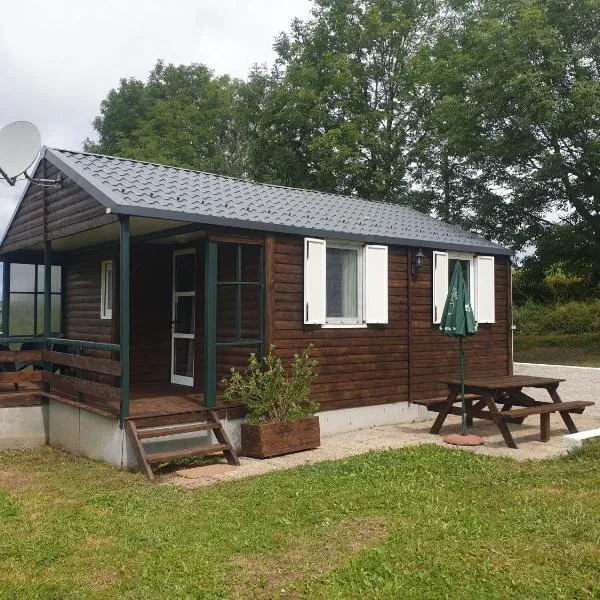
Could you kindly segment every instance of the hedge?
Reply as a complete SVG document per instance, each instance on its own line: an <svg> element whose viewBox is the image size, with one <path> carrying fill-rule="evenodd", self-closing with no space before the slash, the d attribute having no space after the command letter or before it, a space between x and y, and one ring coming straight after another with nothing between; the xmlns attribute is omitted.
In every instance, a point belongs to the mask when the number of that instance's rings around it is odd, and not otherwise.
<svg viewBox="0 0 600 600"><path fill-rule="evenodd" d="M600 300L592 300L588 301L574 301L550 305L543 305L529 301L523 305L514 309L514 323L516 327L516 335L538 335L569 334L600 333Z"/></svg>

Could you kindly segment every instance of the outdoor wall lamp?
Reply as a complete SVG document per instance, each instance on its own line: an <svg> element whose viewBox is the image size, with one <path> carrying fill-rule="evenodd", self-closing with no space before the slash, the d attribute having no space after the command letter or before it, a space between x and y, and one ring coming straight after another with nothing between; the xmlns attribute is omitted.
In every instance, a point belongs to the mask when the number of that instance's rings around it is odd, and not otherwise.
<svg viewBox="0 0 600 600"><path fill-rule="evenodd" d="M411 271L413 276L415 277L422 271L424 264L425 256L421 248L420 248L416 254L413 254L412 259Z"/></svg>

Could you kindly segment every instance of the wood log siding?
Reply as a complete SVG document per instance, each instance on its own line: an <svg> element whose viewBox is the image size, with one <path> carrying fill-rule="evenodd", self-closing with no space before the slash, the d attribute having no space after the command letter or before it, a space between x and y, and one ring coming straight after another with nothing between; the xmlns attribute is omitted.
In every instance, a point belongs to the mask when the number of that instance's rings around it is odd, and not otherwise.
<svg viewBox="0 0 600 600"><path fill-rule="evenodd" d="M444 387L439 381L458 372L458 341L443 336L432 322L432 252L428 251L425 269L412 283L412 314L408 316L408 298L409 264L407 248L389 247L389 323L384 326L348 329L312 327L303 325L303 240L299 237L277 235L274 242L272 270L272 304L274 310L267 327L280 355L287 360L310 343L315 345L314 355L320 362L320 376L313 388L314 397L320 402L323 410L407 401L410 386L414 400L443 395ZM465 341L466 367L486 375L504 375L508 373L507 274L507 259L496 257L496 324L481 326L478 335ZM411 333L411 372L409 377L409 317Z"/></svg>
<svg viewBox="0 0 600 600"><path fill-rule="evenodd" d="M52 240L116 221L116 215L107 215L104 207L68 177L63 176L62 185L60 189L31 186L12 222L3 244L3 252L29 248L42 243L44 235L44 192L46 199L46 228L48 239ZM61 173L45 160L40 162L34 177L55 178ZM42 174L45 166L46 172Z"/></svg>

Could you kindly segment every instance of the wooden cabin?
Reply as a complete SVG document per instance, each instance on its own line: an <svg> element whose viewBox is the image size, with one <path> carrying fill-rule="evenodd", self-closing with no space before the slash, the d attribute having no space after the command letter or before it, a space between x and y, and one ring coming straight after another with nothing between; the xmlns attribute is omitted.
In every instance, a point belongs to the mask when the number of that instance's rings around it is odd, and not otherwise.
<svg viewBox="0 0 600 600"><path fill-rule="evenodd" d="M478 335L466 340L466 368L483 376L511 373L511 250L406 207L265 184L120 158L44 148L34 176L57 181L55 188L28 184L0 244L3 265L3 339L0 407L0 446L16 446L42 441L119 465L135 465L135 456L123 441L122 428L128 421L140 427L190 423L206 407L216 410L235 447L243 408L222 403L219 393L221 377L245 366L250 352L263 353L272 343L285 360L312 343L321 371L313 392L321 407L322 435L363 427L425 418L427 412L412 402L442 395L444 378L458 373L457 343L441 335L438 326L448 287L449 270L461 260L479 325ZM38 434L18 432L25 420ZM36 362L39 370L18 367Z"/></svg>

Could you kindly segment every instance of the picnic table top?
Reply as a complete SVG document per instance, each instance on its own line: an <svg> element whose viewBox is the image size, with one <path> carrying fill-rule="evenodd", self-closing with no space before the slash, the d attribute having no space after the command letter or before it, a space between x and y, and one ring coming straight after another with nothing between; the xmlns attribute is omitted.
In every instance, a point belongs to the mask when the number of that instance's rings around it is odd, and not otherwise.
<svg viewBox="0 0 600 600"><path fill-rule="evenodd" d="M519 389L524 387L543 388L557 385L566 380L559 378L553 378L519 375L509 375L505 376L481 377L470 377L465 379L465 389L486 391ZM453 387L462 385L459 379L450 379L442 381L447 385Z"/></svg>

